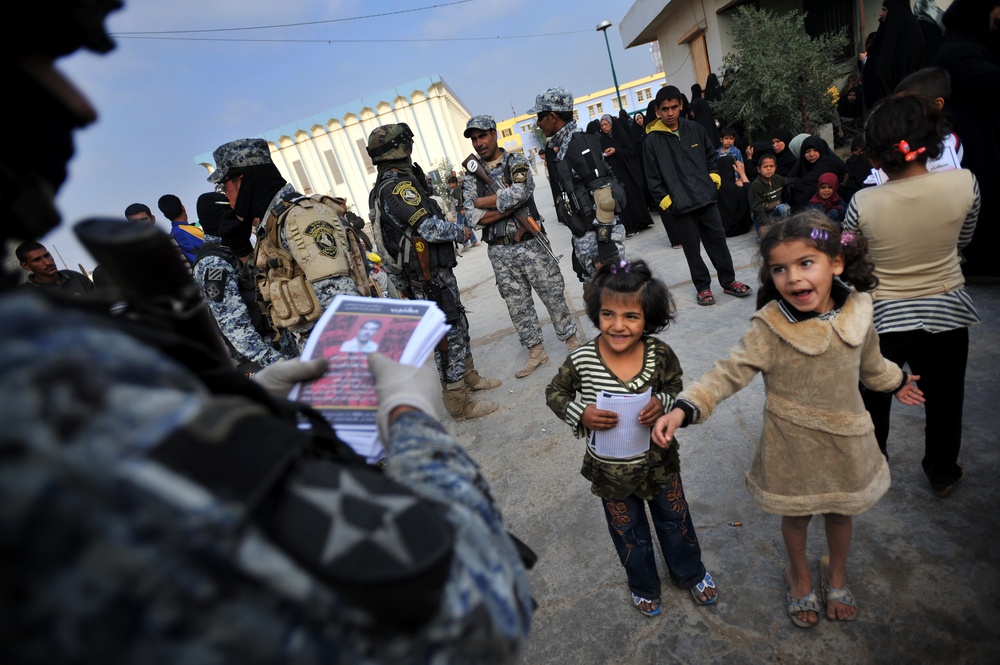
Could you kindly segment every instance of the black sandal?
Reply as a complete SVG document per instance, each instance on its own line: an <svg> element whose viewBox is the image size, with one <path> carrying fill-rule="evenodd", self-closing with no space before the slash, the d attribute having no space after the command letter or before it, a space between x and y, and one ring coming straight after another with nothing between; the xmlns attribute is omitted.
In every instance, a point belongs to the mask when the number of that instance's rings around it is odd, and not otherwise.
<svg viewBox="0 0 1000 665"><path fill-rule="evenodd" d="M752 292L752 288L738 281L734 281L731 285L723 289L724 293L738 297L748 297Z"/></svg>
<svg viewBox="0 0 1000 665"><path fill-rule="evenodd" d="M699 305L703 306L707 306L714 305L716 302L712 293L711 290L705 289L707 290L702 291L697 294L697 301Z"/></svg>

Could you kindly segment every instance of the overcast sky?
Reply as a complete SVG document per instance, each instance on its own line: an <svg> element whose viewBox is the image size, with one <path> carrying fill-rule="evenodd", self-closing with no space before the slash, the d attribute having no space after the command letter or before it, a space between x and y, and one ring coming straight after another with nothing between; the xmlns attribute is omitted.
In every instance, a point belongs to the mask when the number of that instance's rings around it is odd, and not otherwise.
<svg viewBox="0 0 1000 665"><path fill-rule="evenodd" d="M126 7L110 16L107 25L119 46L104 57L82 52L59 63L97 108L100 120L76 135L77 154L70 165L70 177L57 198L64 225L42 241L56 247L73 270L78 262L92 270L93 262L68 230L72 223L93 215L122 217L127 204L140 201L149 205L164 230L169 227L155 203L165 193L178 194L194 220L197 196L212 189L194 158L232 139L256 135L307 116L434 74L440 75L472 114L490 113L500 120L526 111L544 88L560 85L579 96L613 85L604 37L594 27L605 18L615 23L608 34L619 83L654 74L648 45L624 50L617 26L632 3L589 0L299 0L185 0L126 2Z"/></svg>

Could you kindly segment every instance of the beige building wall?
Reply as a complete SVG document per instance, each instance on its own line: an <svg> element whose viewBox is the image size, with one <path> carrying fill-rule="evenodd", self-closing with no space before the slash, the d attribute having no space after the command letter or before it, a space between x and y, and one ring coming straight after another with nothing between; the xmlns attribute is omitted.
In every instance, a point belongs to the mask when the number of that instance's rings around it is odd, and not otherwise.
<svg viewBox="0 0 1000 665"><path fill-rule="evenodd" d="M376 171L365 150L369 134L377 127L391 123L407 123L414 134L413 159L427 171L446 157L456 167L471 148L462 133L471 114L439 76L432 76L391 89L263 133L261 137L268 141L272 158L283 177L304 194L330 194L346 198L360 216L366 217L368 212L368 194L376 176ZM209 152L194 159L211 173L214 169L213 155Z"/></svg>

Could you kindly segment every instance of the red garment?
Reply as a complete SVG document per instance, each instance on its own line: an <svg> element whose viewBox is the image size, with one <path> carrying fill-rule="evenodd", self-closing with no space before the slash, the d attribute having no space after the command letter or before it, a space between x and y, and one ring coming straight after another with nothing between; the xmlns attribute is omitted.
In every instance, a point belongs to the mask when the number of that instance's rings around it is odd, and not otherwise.
<svg viewBox="0 0 1000 665"><path fill-rule="evenodd" d="M819 204L823 206L826 211L836 208L840 205L840 199L837 191L839 183L838 177L832 173L823 173L818 179L816 192L809 201L809 204ZM827 199L822 199L819 194L819 187L825 184L830 185L833 189L835 193Z"/></svg>

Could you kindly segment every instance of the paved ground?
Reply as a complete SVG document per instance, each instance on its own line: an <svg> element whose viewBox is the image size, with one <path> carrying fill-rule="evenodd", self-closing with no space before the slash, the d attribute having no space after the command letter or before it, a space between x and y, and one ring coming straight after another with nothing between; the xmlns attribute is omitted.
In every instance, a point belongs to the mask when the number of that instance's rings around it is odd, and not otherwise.
<svg viewBox="0 0 1000 665"><path fill-rule="evenodd" d="M1000 425L1000 389L995 371L1000 365L1000 290L996 285L969 287L984 322L972 329L962 456L967 479L946 501L933 497L921 470L923 419L920 408L895 404L889 446L893 486L878 505L857 519L848 574L861 608L857 622L836 624L823 619L814 630L795 629L784 611L783 552L778 517L763 513L748 497L743 481L760 431L764 391L759 377L736 399L723 404L708 424L681 432L682 474L706 564L720 586L720 602L711 608L695 607L688 593L664 582L662 615L647 619L634 609L596 497L580 474L583 446L544 404L544 388L566 355L538 298L550 362L525 379L513 378L525 358L496 287L484 245L460 257L457 275L469 313L476 365L485 375L502 378L503 386L487 394L500 403L501 411L482 420L458 423L443 419L482 467L503 510L508 527L536 550L540 562L529 575L538 608L523 663L625 664L650 663L1000 663L1000 540L1000 502L998 432ZM659 222L627 242L628 256L645 258L673 291L679 310L678 322L659 336L677 351L689 383L738 341L754 308L753 298L735 300L715 285L718 305L698 308L682 251L671 249ZM584 318L581 287L570 267L569 232L556 223L548 188L540 184L537 198L562 266L571 308ZM729 240L739 279L756 287L755 243L749 234ZM819 519L809 537L810 560L817 561L826 548ZM588 338L596 332L589 322L580 322ZM661 578L669 580L658 554Z"/></svg>

